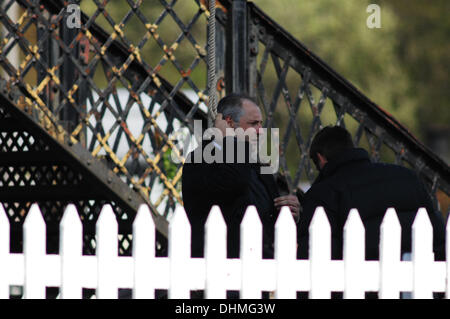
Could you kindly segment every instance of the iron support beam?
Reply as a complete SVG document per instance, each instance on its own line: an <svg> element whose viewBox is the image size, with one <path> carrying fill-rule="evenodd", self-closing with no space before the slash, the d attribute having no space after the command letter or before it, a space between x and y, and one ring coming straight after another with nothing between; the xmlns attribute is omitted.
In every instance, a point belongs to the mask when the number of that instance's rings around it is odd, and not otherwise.
<svg viewBox="0 0 450 319"><path fill-rule="evenodd" d="M79 59L78 45L77 41L72 48L71 45L78 33L77 28L69 27L68 23L69 14L66 7L65 9L64 16L60 25L60 36L66 48L66 51L61 52L64 59L61 70L60 78L62 79L62 85L65 92L71 92L73 86L78 76L77 70L71 58L71 56L75 59ZM63 126L68 132L72 132L79 122L79 117L75 107L68 101L64 104L60 112L60 119ZM79 104L78 97L78 92L73 92L72 97L76 104ZM78 4L79 1L71 0L70 4Z"/></svg>
<svg viewBox="0 0 450 319"><path fill-rule="evenodd" d="M247 44L248 40L247 31L247 0L234 0L231 5L231 10L229 11L227 37L227 61L225 78L226 80L227 93L248 93L248 48Z"/></svg>

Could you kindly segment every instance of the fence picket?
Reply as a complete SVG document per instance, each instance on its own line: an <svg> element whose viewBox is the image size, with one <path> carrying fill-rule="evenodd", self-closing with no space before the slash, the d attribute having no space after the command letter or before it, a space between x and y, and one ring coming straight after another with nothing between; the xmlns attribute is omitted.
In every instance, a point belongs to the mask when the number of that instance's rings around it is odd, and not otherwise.
<svg viewBox="0 0 450 319"><path fill-rule="evenodd" d="M365 296L365 292L363 284L365 261L365 229L358 212L356 209L351 209L344 227L344 250L343 254L344 260L345 281L344 298L349 299L363 299Z"/></svg>
<svg viewBox="0 0 450 319"><path fill-rule="evenodd" d="M185 211L183 207L179 206L176 209L169 226L169 242L168 253L170 261L170 284L168 292L168 297L172 299L186 299L190 298L190 289L188 283L188 274L186 271L189 267L191 252L191 227Z"/></svg>
<svg viewBox="0 0 450 319"><path fill-rule="evenodd" d="M60 244L61 266L61 298L66 299L81 299L82 293L80 268L82 253L82 238L83 234L82 230L82 226L76 207L72 204L67 206L60 224Z"/></svg>
<svg viewBox="0 0 450 319"><path fill-rule="evenodd" d="M259 284L260 279L259 274L259 268L262 258L262 225L257 211L255 206L252 205L247 207L246 211L242 220L240 227L241 244L240 247L241 271L241 293L240 298L245 299L250 299L261 298L261 290Z"/></svg>
<svg viewBox="0 0 450 319"><path fill-rule="evenodd" d="M274 245L275 249L275 259L277 263L277 282L276 286L275 297L279 299L296 299L296 294L295 284L292 280L292 273L297 270L294 268L295 264L297 247L296 246L297 238L296 225L290 209L287 207L282 207L275 225L275 241Z"/></svg>
<svg viewBox="0 0 450 319"><path fill-rule="evenodd" d="M394 208L388 208L382 222L380 230L380 288L379 297L382 299L398 299L400 291L398 284L398 274L401 255L401 226Z"/></svg>
<svg viewBox="0 0 450 319"><path fill-rule="evenodd" d="M206 273L205 298L211 298L222 299L226 298L226 277L227 239L227 229L225 221L219 207L215 205L212 208L205 224L205 253Z"/></svg>
<svg viewBox="0 0 450 319"><path fill-rule="evenodd" d="M9 299L9 283L8 279L9 263L10 239L10 225L9 220L3 206L0 202L0 261L0 299Z"/></svg>
<svg viewBox="0 0 450 319"><path fill-rule="evenodd" d="M309 228L310 240L309 252L311 281L310 299L327 299L331 297L331 290L329 286L329 274L331 255L331 228L327 216L323 207L319 206L316 209Z"/></svg>
<svg viewBox="0 0 450 319"><path fill-rule="evenodd" d="M412 226L412 251L413 273L413 289L412 294L414 299L425 299L432 298L432 288L430 284L430 275L432 271L432 264L434 260L433 251L433 231L431 223L425 208L420 208L417 213L416 217Z"/></svg>
<svg viewBox="0 0 450 319"><path fill-rule="evenodd" d="M96 244L97 265L98 273L97 292L96 297L100 299L116 299L118 295L117 277L118 239L118 226L116 218L111 205L107 204L102 209L96 225L96 230L97 240Z"/></svg>
<svg viewBox="0 0 450 319"><path fill-rule="evenodd" d="M24 287L24 299L45 299L46 293L44 277L42 273L45 268L46 240L46 226L40 210L37 204L32 204L24 223L24 245L23 243L25 276Z"/></svg>
<svg viewBox="0 0 450 319"><path fill-rule="evenodd" d="M191 258L191 227L183 207L178 206L169 225L169 257L155 257L155 225L148 206L142 204L133 223L133 246L132 257L118 256L118 224L111 205L104 205L96 225L97 251L95 256L82 256L82 225L75 206L69 204L60 223L60 255L46 255L46 226L37 203L32 205L24 222L24 254L9 253L9 241L10 227L8 216L0 203L0 298L9 298L9 285L24 285L24 298L38 299L46 297L46 286L60 286L61 298L82 298L82 288L97 288L96 298L118 298L118 288L133 288L133 298L155 298L155 289L168 289L169 298L190 298L190 290L205 289L205 298L224 299L227 289L240 290L240 297L244 299L261 298L262 290L275 290L275 298L296 298L297 291L309 290L310 298L331 298L331 291L344 291L344 298L363 298L366 291L378 290L380 299L398 299L401 291L412 291L414 298L433 298L433 291L446 292L446 298L450 298L450 286L448 281L450 270L450 262L435 262L433 254L433 229L425 208L419 209L412 227L412 261L401 261L401 226L394 207L387 210L380 228L380 261L365 261L365 230L357 209L351 209L344 227L344 258L340 261L331 260L331 229L324 207L317 207L309 228L309 260L296 260L296 225L288 207L283 207L275 224L274 260L262 260L262 224L255 206L248 206L241 224L240 259L227 259L227 227L219 207L213 206L205 224L205 258ZM446 257L450 256L450 223L446 225Z"/></svg>
<svg viewBox="0 0 450 319"><path fill-rule="evenodd" d="M155 295L155 290L153 277L155 273L155 270L153 266L155 262L155 225L148 206L143 203L139 208L133 224L133 238L132 255L134 259L134 281L133 298L138 299L154 299Z"/></svg>

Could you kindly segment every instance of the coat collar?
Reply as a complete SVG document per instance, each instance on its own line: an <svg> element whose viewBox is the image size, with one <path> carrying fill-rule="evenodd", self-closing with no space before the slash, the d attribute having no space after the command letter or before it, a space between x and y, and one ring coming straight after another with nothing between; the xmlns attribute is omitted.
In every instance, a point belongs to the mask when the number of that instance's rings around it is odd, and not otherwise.
<svg viewBox="0 0 450 319"><path fill-rule="evenodd" d="M333 175L336 170L353 162L364 161L370 162L370 158L368 152L361 148L352 148L354 149L349 149L342 152L327 162L321 171L318 177L315 182L318 182L327 177Z"/></svg>

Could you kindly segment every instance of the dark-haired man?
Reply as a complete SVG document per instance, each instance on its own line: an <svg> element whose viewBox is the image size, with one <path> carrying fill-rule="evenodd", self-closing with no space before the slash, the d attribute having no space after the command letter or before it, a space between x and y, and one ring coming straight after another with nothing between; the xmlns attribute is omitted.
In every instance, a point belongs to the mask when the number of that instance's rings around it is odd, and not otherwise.
<svg viewBox="0 0 450 319"><path fill-rule="evenodd" d="M343 128L336 126L324 128L316 134L312 142L310 150L310 156L320 173L302 200L303 209L298 229L298 258L308 258L308 228L316 208L320 205L324 207L332 229L332 259L342 259L343 249L343 228L351 208L357 208L365 228L366 240L366 260L375 260L379 258L379 242L380 226L387 208L392 207L396 210L402 229L402 253L411 252L411 227L419 207L425 207L432 223L434 234L434 252L437 260L445 259L444 246L444 222L441 214L435 211L430 198L424 186L414 171L398 165L371 162L368 154L363 148L355 148L349 132Z"/></svg>
<svg viewBox="0 0 450 319"><path fill-rule="evenodd" d="M256 207L263 226L263 258L273 258L274 225L280 208L284 206L289 206L295 218L298 218L300 206L297 196L289 194L280 196L274 176L270 174L261 174L261 164L249 160L250 144L255 143L262 132L262 117L261 112L254 100L247 96L234 94L225 97L219 101L217 118L214 125L224 136L223 140L202 141L202 145L189 154L183 167L182 184L182 190L184 206L192 227L192 257L202 257L204 248L204 224L213 205L219 205L227 225L227 232L228 258L239 258L240 223L247 207L252 204ZM203 153L205 149L211 149L222 157L223 161L196 161L201 155L196 157L197 152ZM233 161L226 160L226 156L231 147L235 150L231 153L234 157ZM239 130L251 133L246 135L235 134ZM238 152L245 152L243 157ZM244 158L243 163L239 158Z"/></svg>

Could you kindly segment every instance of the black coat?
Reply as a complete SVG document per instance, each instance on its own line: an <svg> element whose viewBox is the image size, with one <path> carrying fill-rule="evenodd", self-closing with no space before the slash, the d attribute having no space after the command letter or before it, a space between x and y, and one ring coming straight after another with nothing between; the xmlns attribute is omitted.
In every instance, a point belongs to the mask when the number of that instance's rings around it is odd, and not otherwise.
<svg viewBox="0 0 450 319"><path fill-rule="evenodd" d="M263 227L263 258L273 258L273 248L274 226L278 213L273 204L273 199L279 196L276 184L273 175L259 174L260 170L259 164L248 164L248 157L245 163L213 163L209 164L204 161L200 163L193 163L194 153L202 151L210 143L206 143L189 154L183 167L182 182L182 193L184 206L191 224L192 234L192 257L202 257L204 249L204 225L213 205L219 205L227 225L227 246L228 258L239 258L240 225L247 206L252 205L258 206L250 192L251 183L257 183L265 188L270 198L266 204L270 207L266 213L258 211ZM258 172L257 176L252 174L251 170ZM226 152L225 142L223 155Z"/></svg>
<svg viewBox="0 0 450 319"><path fill-rule="evenodd" d="M332 229L332 259L341 259L343 252L343 228L351 208L357 208L365 228L366 240L366 260L377 260L379 256L379 244L380 226L387 208L395 207L402 229L402 253L411 252L411 227L418 209L422 206L426 208L434 229L434 250L437 260L443 260L444 256L445 233L444 221L442 215L434 210L431 200L424 186L414 171L398 165L375 163L371 162L365 149L355 148L343 152L338 156L327 163L305 196L302 203L303 209L298 230L298 258L308 258L308 228L316 207L320 205L324 207Z"/></svg>

